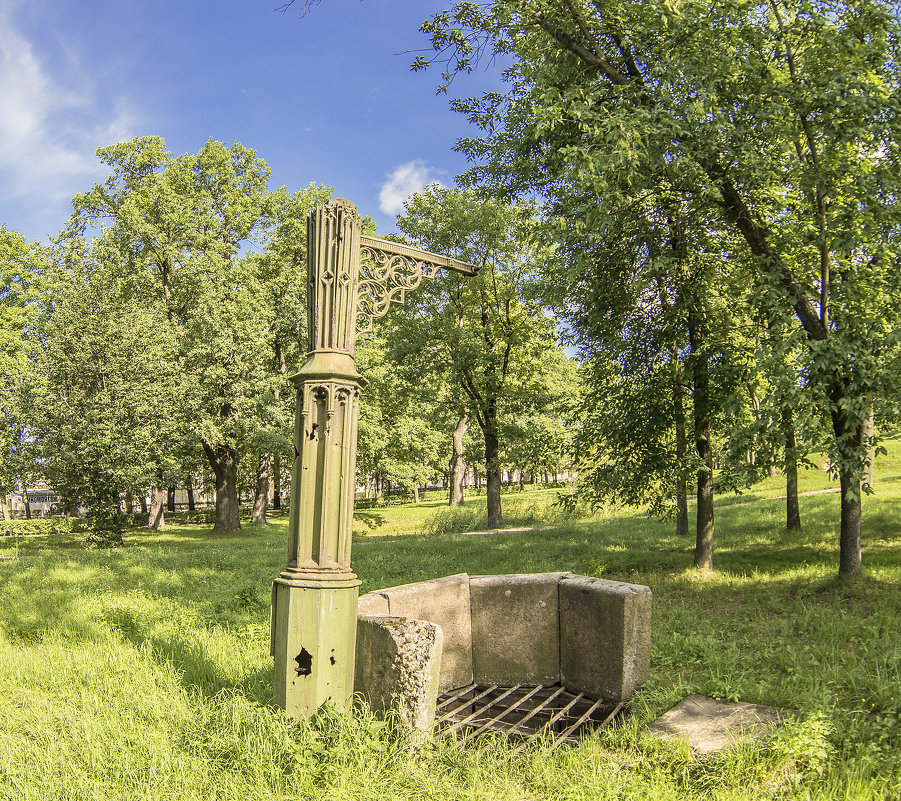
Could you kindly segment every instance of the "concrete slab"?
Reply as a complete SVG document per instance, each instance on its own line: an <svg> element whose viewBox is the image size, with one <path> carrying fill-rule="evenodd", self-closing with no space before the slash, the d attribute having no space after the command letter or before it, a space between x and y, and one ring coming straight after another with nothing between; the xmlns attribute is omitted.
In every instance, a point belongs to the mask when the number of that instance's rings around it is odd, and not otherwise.
<svg viewBox="0 0 901 801"><path fill-rule="evenodd" d="M367 616L387 616L389 613L388 601L386 597L378 592L371 592L360 596L358 600L358 615Z"/></svg>
<svg viewBox="0 0 901 801"><path fill-rule="evenodd" d="M388 601L389 615L418 620L426 620L439 626L443 633L443 648L439 692L469 685L473 680L471 609L468 573L462 573L438 579L378 590Z"/></svg>
<svg viewBox="0 0 901 801"><path fill-rule="evenodd" d="M715 753L733 744L761 738L770 734L784 719L786 712L776 707L740 702L729 702L698 695L690 695L648 726L649 732L663 739L686 739L691 747L701 754Z"/></svg>
<svg viewBox="0 0 901 801"><path fill-rule="evenodd" d="M651 613L652 591L645 586L574 575L562 578L559 584L561 682L571 691L584 692L597 698L620 700L629 698L648 677L650 667Z"/></svg>
<svg viewBox="0 0 901 801"><path fill-rule="evenodd" d="M549 684L558 683L560 675L558 587L559 580L571 573L557 573L472 576L470 580L474 682L482 684L498 684L503 686Z"/></svg>

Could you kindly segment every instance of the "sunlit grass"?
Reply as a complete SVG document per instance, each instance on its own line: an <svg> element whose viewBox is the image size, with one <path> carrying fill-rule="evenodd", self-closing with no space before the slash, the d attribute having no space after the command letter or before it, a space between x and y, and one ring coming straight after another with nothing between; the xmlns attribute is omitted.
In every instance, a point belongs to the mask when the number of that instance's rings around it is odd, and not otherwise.
<svg viewBox="0 0 901 801"><path fill-rule="evenodd" d="M717 505L715 571L692 569L693 537L676 537L673 524L623 510L593 520L555 518L554 492L525 493L516 501L524 519L531 508L535 530L472 536L462 533L457 519L438 537L434 516L446 508L440 502L375 510L384 521L360 534L353 559L364 590L464 571L474 574L564 570L650 585L654 592L652 676L636 696L629 722L581 745L550 753L545 746L514 756L502 741L487 739L476 748L445 741L413 753L387 728L359 711L354 717L328 716L292 728L270 704L272 671L268 648L270 585L286 561L286 519L223 537L202 526L173 526L163 532L129 531L123 549L88 549L76 534L1 538L0 587L0 799L34 799L430 799L754 799L761 798L884 799L901 797L901 639L901 448L896 441L880 463L875 495L864 500L864 578L838 581L838 496L832 493L801 498L802 532L784 531L784 506L777 499ZM698 759L687 748L648 740L642 726L689 693L778 705L796 713L776 738L707 759ZM782 495L780 481L754 489ZM820 470L806 486L821 489L825 478ZM481 514L482 497L469 502Z"/></svg>

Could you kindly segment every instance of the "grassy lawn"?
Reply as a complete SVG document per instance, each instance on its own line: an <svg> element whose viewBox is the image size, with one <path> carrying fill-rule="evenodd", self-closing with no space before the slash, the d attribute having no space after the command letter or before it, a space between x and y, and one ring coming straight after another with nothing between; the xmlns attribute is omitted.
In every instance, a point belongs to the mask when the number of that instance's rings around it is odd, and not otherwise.
<svg viewBox="0 0 901 801"><path fill-rule="evenodd" d="M72 537L0 538L0 576L0 799L11 799L443 799L755 799L760 798L901 799L901 442L894 441L878 465L876 495L864 500L865 577L853 582L837 581L838 495L822 493L801 498L803 532L785 534L781 481L771 480L746 494L717 501L715 571L703 574L690 568L694 541L675 537L672 524L613 509L593 518L563 516L551 491L505 495L506 526L536 525L532 531L466 537L459 532L482 528L484 497L452 512L436 501L358 513L353 567L364 581L360 591L464 571L472 574L564 570L646 584L654 590L652 677L636 696L628 722L574 747L512 754L503 741L485 737L475 747L447 741L413 752L362 710L350 718L328 714L290 729L270 705L272 669L267 647L270 583L285 564L286 519L230 537L213 536L206 527L173 526L159 534L137 529L120 550L89 550ZM786 707L797 713L775 738L701 760L684 747L656 742L642 735L642 727L690 692ZM802 492L830 488L822 470L803 475Z"/></svg>

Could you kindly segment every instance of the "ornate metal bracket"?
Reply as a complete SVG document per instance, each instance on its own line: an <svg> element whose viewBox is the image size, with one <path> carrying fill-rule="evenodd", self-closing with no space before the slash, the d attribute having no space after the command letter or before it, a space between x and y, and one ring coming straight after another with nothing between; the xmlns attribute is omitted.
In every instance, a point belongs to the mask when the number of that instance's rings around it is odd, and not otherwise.
<svg viewBox="0 0 901 801"><path fill-rule="evenodd" d="M357 335L373 331L373 321L385 315L392 303L403 304L406 291L415 290L424 278L434 279L440 269L446 269L472 276L478 272L478 267L452 258L405 245L369 236L361 236L360 262L361 266L356 311L357 316L356 329Z"/></svg>

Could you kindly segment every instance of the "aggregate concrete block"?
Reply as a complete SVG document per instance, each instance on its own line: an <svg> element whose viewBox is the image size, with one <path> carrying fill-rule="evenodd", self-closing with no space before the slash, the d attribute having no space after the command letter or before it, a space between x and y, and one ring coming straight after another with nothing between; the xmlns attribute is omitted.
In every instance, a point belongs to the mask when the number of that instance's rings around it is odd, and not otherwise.
<svg viewBox="0 0 901 801"><path fill-rule="evenodd" d="M469 685L473 680L471 612L469 581L469 576L464 573L433 580L378 590L388 601L389 615L419 620L426 620L441 627L443 634L443 650L441 658L440 692Z"/></svg>
<svg viewBox="0 0 901 801"><path fill-rule="evenodd" d="M361 694L377 715L383 715L390 710L396 711L401 725L415 741L422 741L430 737L434 721L436 700L438 693L442 647L442 633L440 627L430 622L389 616L362 616L358 618L355 681L355 692Z"/></svg>
<svg viewBox="0 0 901 801"><path fill-rule="evenodd" d="M371 615L386 616L389 614L388 602L386 597L378 592L371 592L360 596L358 600L358 615L365 616L373 616Z"/></svg>
<svg viewBox="0 0 901 801"><path fill-rule="evenodd" d="M516 685L555 684L560 680L558 582L571 573L555 573L472 576L470 582L474 682L483 684Z"/></svg>
<svg viewBox="0 0 901 801"><path fill-rule="evenodd" d="M768 736L782 722L786 715L785 711L775 707L739 702L729 702L698 695L690 695L648 726L649 730L653 735L667 740L685 739L692 748L701 754L714 753L734 744Z"/></svg>
<svg viewBox="0 0 901 801"><path fill-rule="evenodd" d="M563 577L559 583L561 681L568 689L610 699L620 700L629 698L648 677L650 664L650 633L652 592L649 587L580 576Z"/></svg>

